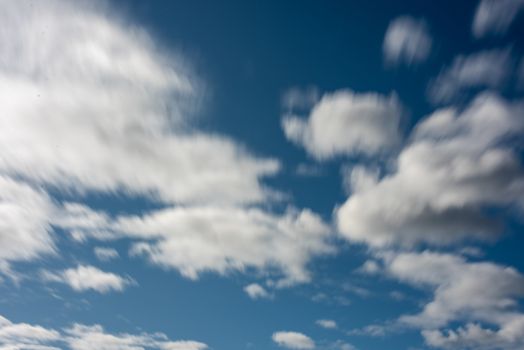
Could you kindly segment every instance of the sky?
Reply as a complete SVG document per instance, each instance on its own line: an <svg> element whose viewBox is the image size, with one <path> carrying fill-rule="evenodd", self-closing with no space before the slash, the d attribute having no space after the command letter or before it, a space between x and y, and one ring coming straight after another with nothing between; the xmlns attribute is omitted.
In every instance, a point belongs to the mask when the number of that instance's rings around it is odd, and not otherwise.
<svg viewBox="0 0 524 350"><path fill-rule="evenodd" d="M49 0L0 0L0 350L257 350L295 349L302 350L507 350L524 349L524 236L524 0L509 0L229 1Z"/></svg>

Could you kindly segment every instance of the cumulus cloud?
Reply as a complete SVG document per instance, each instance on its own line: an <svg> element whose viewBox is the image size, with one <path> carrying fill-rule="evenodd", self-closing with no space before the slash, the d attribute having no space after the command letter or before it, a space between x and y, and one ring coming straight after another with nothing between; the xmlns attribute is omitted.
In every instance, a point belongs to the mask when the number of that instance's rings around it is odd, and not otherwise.
<svg viewBox="0 0 524 350"><path fill-rule="evenodd" d="M114 334L106 332L102 326L98 325L89 326L80 324L75 324L61 331L46 328L41 326L22 323L13 323L0 315L0 348L12 350L58 350L64 346L72 350L89 350L93 349L116 350L137 350L141 349L156 350L203 350L209 347L205 344L200 342L187 340L175 341L170 340L165 334L156 332L152 334L143 332L139 334L120 333Z"/></svg>
<svg viewBox="0 0 524 350"><path fill-rule="evenodd" d="M107 261L115 259L119 257L119 252L112 248L102 247L95 247L94 250L95 255L99 260L103 261Z"/></svg>
<svg viewBox="0 0 524 350"><path fill-rule="evenodd" d="M425 304L422 311L418 314L401 316L398 322L422 329L422 333L428 345L448 349L483 349L487 350L502 349L514 349L524 347L524 315L518 311L518 300L524 297L524 276L512 268L488 262L468 262L463 257L449 254L426 252L419 253L400 253L386 258L388 272L391 276L419 288L427 288L433 292L432 300ZM453 331L446 327L463 321L467 323Z"/></svg>
<svg viewBox="0 0 524 350"><path fill-rule="evenodd" d="M463 55L456 57L451 66L445 69L430 83L428 91L431 101L438 103L443 103L450 102L462 96L469 90L477 90L487 88L496 89L502 87L509 77L513 63L510 50L492 50L484 51L465 56Z"/></svg>
<svg viewBox="0 0 524 350"><path fill-rule="evenodd" d="M308 153L318 160L327 159L335 156L361 154L371 155L387 151L397 146L401 139L400 130L400 123L403 112L402 106L395 96L386 97L381 95L371 93L359 94L346 89L329 94L325 94L312 109L307 119L302 118L295 115L285 115L282 121L282 126L287 138L296 144L305 148Z"/></svg>
<svg viewBox="0 0 524 350"><path fill-rule="evenodd" d="M319 319L321 320L317 320L315 323L319 326L326 329L335 329L337 328L337 324L334 320L324 319Z"/></svg>
<svg viewBox="0 0 524 350"><path fill-rule="evenodd" d="M5 25L0 34L0 94L5 97L0 109L0 172L19 176L29 180L71 190L120 191L151 196L170 202L203 202L240 203L257 202L268 198L268 193L259 181L261 177L275 173L280 166L275 160L253 158L240 146L228 138L191 130L188 114L200 97L199 81L179 56L162 50L143 29L111 17L105 7L83 1L48 0L36 2L23 1L3 1L0 21Z"/></svg>
<svg viewBox="0 0 524 350"><path fill-rule="evenodd" d="M510 140L522 135L524 131L524 106L522 102L510 102L491 94L484 94L477 97L466 110L446 109L439 110L423 120L415 127L410 142L399 154L394 171L382 178L373 185L351 195L336 213L339 230L350 240L378 246L393 244L407 246L423 242L438 245L453 244L467 239L484 240L494 240L501 229L500 217L494 211L486 211L485 208L520 207L524 189L524 175L520 159L512 147Z"/></svg>
<svg viewBox="0 0 524 350"><path fill-rule="evenodd" d="M133 283L130 279L122 277L113 273L105 272L93 266L80 265L75 268L70 268L58 273L45 271L41 274L45 280L64 283L68 285L76 291L81 292L92 290L101 293L107 293L113 291L122 291L129 285Z"/></svg>
<svg viewBox="0 0 524 350"><path fill-rule="evenodd" d="M291 349L314 349L315 345L314 341L309 337L301 333L296 332L282 331L278 331L280 332L275 332L272 336L273 341L279 345L279 346Z"/></svg>
<svg viewBox="0 0 524 350"><path fill-rule="evenodd" d="M519 13L524 7L524 0L482 0L477 7L474 18L472 30L475 37L480 38L489 35L499 34L504 34L508 29Z"/></svg>
<svg viewBox="0 0 524 350"><path fill-rule="evenodd" d="M427 59L431 51L432 43L432 39L429 33L426 23L422 20L407 16L402 16L392 21L388 27L384 38L383 49L385 59L387 63L396 65L402 63L409 65L423 62Z"/></svg>
<svg viewBox="0 0 524 350"><path fill-rule="evenodd" d="M255 282L244 287L244 290L248 296L252 299L263 299L270 298L271 295L268 292L265 288Z"/></svg>

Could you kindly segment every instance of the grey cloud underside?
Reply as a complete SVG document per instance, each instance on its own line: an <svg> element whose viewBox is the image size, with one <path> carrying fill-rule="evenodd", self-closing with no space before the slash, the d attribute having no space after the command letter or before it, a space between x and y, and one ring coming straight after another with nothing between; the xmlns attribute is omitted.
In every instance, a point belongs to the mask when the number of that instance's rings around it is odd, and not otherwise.
<svg viewBox="0 0 524 350"><path fill-rule="evenodd" d="M349 240L368 243L374 246L397 245L411 245L423 242L438 245L447 245L469 240L494 240L501 231L501 219L485 208L502 208L513 207L517 210L521 210L524 187L524 175L520 158L512 146L512 141L521 136L524 130L524 121L522 117L524 110L523 102L510 102L491 94L480 95L466 110L445 109L437 111L419 123L414 129L410 141L399 154L395 171L377 180L374 174L362 189L357 188L337 212L338 228Z"/></svg>

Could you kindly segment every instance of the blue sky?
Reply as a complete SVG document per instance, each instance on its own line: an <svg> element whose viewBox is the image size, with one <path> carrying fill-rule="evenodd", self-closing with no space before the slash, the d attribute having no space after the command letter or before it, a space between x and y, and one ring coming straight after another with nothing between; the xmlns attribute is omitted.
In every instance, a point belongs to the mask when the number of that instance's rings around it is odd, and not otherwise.
<svg viewBox="0 0 524 350"><path fill-rule="evenodd" d="M524 2L520 0L430 1L346 1L254 2L87 0L0 1L0 324L0 349L142 350L265 349L369 350L382 349L461 349L504 350L524 348L524 262L521 257L524 184L522 140L524 133Z"/></svg>

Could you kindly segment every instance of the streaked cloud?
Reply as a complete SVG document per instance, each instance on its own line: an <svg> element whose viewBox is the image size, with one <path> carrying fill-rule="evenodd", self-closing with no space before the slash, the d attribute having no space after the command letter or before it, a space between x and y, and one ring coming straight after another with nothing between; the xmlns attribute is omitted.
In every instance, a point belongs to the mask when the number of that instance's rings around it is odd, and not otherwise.
<svg viewBox="0 0 524 350"><path fill-rule="evenodd" d="M408 16L403 16L391 21L386 32L383 44L383 51L385 60L387 64L394 65L402 64L411 65L423 62L428 58L431 52L432 44L432 39L427 25L424 20L415 18Z"/></svg>
<svg viewBox="0 0 524 350"><path fill-rule="evenodd" d="M209 347L201 342L185 340L177 341L172 341L164 333L149 333L143 332L139 334L121 333L107 333L101 325L88 326L76 323L70 327L62 330L56 330L25 323L14 323L0 315L0 345L2 349L17 350L59 350L65 345L68 349L77 350L103 349L110 350L136 350L140 349L163 350L203 350Z"/></svg>
<svg viewBox="0 0 524 350"><path fill-rule="evenodd" d="M35 3L27 1L5 2L0 18L5 28L0 34L0 93L7 101L0 106L0 172L71 191L120 191L147 196L167 202L248 203L263 201L270 195L258 180L279 170L279 163L272 159L259 159L250 155L244 148L226 137L198 132L191 129L191 118L201 94L200 81L179 55L161 49L145 31L111 15L95 2L46 0ZM33 41L34 32L45 34Z"/></svg>
<svg viewBox="0 0 524 350"><path fill-rule="evenodd" d="M104 247L95 247L94 250L95 255L99 260L104 261L109 261L115 259L119 257L119 255L118 251L112 248Z"/></svg>
<svg viewBox="0 0 524 350"><path fill-rule="evenodd" d="M471 90L474 92L484 89L497 89L502 88L509 78L512 71L513 62L510 49L500 50L493 50L483 51L469 55L463 55L456 57L450 67L443 69L439 75L429 85L428 92L430 100L435 103L447 103L452 102L462 97Z"/></svg>
<svg viewBox="0 0 524 350"><path fill-rule="evenodd" d="M107 293L113 291L123 291L128 286L136 283L131 280L113 273L103 271L93 266L83 265L79 265L75 268L70 268L57 273L48 271L44 271L41 276L48 281L64 283L70 286L74 290L78 292L83 292L91 290L101 293Z"/></svg>
<svg viewBox="0 0 524 350"><path fill-rule="evenodd" d="M521 10L524 9L524 0L481 0L475 12L472 30L475 37L480 38L489 35L501 35L507 32L507 31Z"/></svg>

